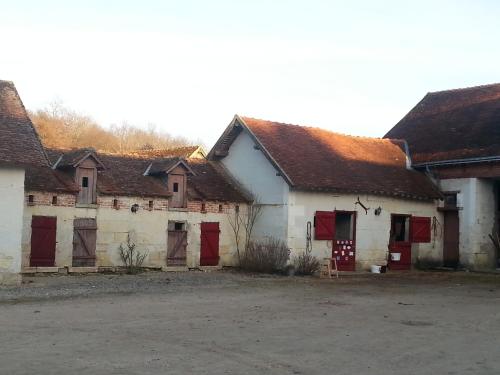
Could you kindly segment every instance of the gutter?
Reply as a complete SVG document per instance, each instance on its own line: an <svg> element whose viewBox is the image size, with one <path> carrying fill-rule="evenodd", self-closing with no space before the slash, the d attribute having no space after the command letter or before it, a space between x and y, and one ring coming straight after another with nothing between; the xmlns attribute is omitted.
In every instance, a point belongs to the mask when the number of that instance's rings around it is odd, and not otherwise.
<svg viewBox="0 0 500 375"><path fill-rule="evenodd" d="M417 168L439 166L451 165L460 164L468 164L488 162L493 162L500 161L500 156L491 156L487 157L481 157L461 159L455 159L439 161L434 162L418 163L413 165L413 167Z"/></svg>

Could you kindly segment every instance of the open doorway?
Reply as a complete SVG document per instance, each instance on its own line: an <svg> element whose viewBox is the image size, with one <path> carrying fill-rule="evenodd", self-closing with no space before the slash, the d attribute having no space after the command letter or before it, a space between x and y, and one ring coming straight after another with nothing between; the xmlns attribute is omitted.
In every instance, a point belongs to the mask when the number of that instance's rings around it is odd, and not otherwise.
<svg viewBox="0 0 500 375"><path fill-rule="evenodd" d="M390 269L397 270L409 270L411 267L411 252L410 229L410 215L391 214L391 225L389 245L389 254L388 265Z"/></svg>
<svg viewBox="0 0 500 375"><path fill-rule="evenodd" d="M355 271L355 250L356 246L355 241L356 211L334 211L334 235L332 255L336 260L338 270L343 271Z"/></svg>

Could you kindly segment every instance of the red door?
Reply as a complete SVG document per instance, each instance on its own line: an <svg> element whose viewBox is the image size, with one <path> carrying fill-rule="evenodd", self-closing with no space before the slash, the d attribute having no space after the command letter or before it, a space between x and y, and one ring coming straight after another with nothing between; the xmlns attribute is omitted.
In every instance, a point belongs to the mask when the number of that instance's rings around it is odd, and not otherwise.
<svg viewBox="0 0 500 375"><path fill-rule="evenodd" d="M200 262L200 266L217 266L219 263L219 235L220 231L218 222L205 222L201 224L201 239Z"/></svg>
<svg viewBox="0 0 500 375"><path fill-rule="evenodd" d="M411 249L410 226L410 215L391 215L391 228L389 246L389 252L388 267L392 270L410 270L411 266Z"/></svg>
<svg viewBox="0 0 500 375"><path fill-rule="evenodd" d="M33 216L32 221L31 247L30 262L30 267L53 267L55 263L56 233L57 221L57 217Z"/></svg>
<svg viewBox="0 0 500 375"><path fill-rule="evenodd" d="M332 257L336 260L338 271L355 271L355 263L356 241L355 237L356 231L356 211L334 211L334 222L333 229L334 237L333 241Z"/></svg>

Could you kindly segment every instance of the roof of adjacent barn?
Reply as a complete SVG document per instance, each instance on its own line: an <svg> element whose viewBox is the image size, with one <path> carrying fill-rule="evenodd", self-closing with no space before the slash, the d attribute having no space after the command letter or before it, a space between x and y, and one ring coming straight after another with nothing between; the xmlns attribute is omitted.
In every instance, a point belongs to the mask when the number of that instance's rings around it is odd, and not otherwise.
<svg viewBox="0 0 500 375"><path fill-rule="evenodd" d="M159 158L171 158L176 157L188 159L199 155L200 157L205 155L205 152L201 146L197 145L189 146L180 147L165 149L159 149L137 150L132 152L131 155L136 155L140 157Z"/></svg>
<svg viewBox="0 0 500 375"><path fill-rule="evenodd" d="M257 145L293 189L306 191L360 193L394 196L415 199L434 199L440 197L440 193L428 177L421 173L407 168L407 160L404 141L350 136L312 127L293 125L245 117L234 116L235 118L208 155L212 161L227 155L232 143L243 129L246 129Z"/></svg>
<svg viewBox="0 0 500 375"><path fill-rule="evenodd" d="M6 165L25 166L48 166L47 159L38 136L15 87L12 82L0 80L0 164Z"/></svg>
<svg viewBox="0 0 500 375"><path fill-rule="evenodd" d="M88 150L75 150L47 149L47 153L52 165L68 154L68 160L78 160L81 155L95 155L104 167L98 171L97 188L99 194L104 195L153 197L169 197L173 194L168 191L165 179L160 176L155 176L146 174L151 165L164 166L175 166L180 162L184 163L192 173L188 173L188 198L192 200L210 200L234 202L247 202L248 198L239 189L232 179L215 163L204 159L158 158L153 159L136 155L128 155L97 153L88 154ZM53 191L71 191L74 186L72 171L54 169L57 179L49 186L46 181L46 176L38 170L27 170L27 185L30 190ZM72 158L75 154L79 157Z"/></svg>
<svg viewBox="0 0 500 375"><path fill-rule="evenodd" d="M415 164L423 164L450 161L460 161L481 158L486 159L494 157L500 158L500 84L487 85L428 93L414 108L384 136L388 138L398 138L405 139L408 143L412 159Z"/></svg>

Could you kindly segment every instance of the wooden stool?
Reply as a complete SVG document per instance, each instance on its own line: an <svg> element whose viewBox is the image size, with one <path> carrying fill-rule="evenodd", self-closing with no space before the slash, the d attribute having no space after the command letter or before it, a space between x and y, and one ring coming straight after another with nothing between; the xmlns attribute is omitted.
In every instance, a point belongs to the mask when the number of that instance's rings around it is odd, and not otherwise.
<svg viewBox="0 0 500 375"><path fill-rule="evenodd" d="M332 273L335 272L336 278L338 278L338 274L337 263L335 258L324 258L320 270L320 278L332 278Z"/></svg>

